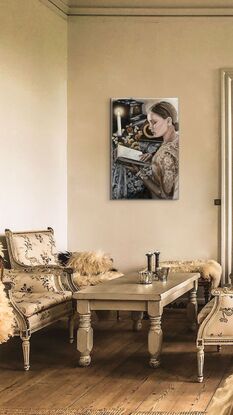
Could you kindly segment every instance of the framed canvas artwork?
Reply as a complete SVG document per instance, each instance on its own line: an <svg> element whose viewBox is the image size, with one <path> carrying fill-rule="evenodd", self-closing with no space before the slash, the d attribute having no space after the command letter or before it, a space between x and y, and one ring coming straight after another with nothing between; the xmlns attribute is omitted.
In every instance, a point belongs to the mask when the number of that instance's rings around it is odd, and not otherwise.
<svg viewBox="0 0 233 415"><path fill-rule="evenodd" d="M167 200L177 200L179 197L179 134L178 111L178 98L161 98L147 99L120 98L116 99L111 99L111 198L115 200L118 199L144 199Z"/></svg>

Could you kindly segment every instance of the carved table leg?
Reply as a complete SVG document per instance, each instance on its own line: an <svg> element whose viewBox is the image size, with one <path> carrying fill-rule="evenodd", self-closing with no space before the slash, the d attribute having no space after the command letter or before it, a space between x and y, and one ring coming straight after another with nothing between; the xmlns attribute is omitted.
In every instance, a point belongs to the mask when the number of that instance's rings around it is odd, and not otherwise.
<svg viewBox="0 0 233 415"><path fill-rule="evenodd" d="M136 331L140 331L142 327L143 312L134 311L131 313L131 317L133 322L133 330Z"/></svg>
<svg viewBox="0 0 233 415"><path fill-rule="evenodd" d="M93 347L93 331L91 325L91 314L89 313L87 314L80 314L79 327L77 333L77 348L80 353L79 365L83 367L88 366L89 366L91 362L91 358L90 353Z"/></svg>
<svg viewBox="0 0 233 415"><path fill-rule="evenodd" d="M161 316L154 317L149 315L150 321L150 327L148 335L148 348L150 355L150 361L149 363L152 368L157 368L160 364L159 356L161 352L162 344L162 338L163 336L161 326Z"/></svg>
<svg viewBox="0 0 233 415"><path fill-rule="evenodd" d="M29 370L30 366L29 360L30 358L30 335L25 335L21 334L20 336L22 340L23 357L24 359L24 370L27 371Z"/></svg>
<svg viewBox="0 0 233 415"><path fill-rule="evenodd" d="M204 345L199 345L198 348L197 356L198 364L198 381L199 383L203 382L203 374L204 358Z"/></svg>
<svg viewBox="0 0 233 415"><path fill-rule="evenodd" d="M194 285L193 289L189 292L189 302L187 306L187 316L190 323L190 327L192 331L196 330L197 326L197 313L198 309L197 300L197 292L198 282L196 281L194 281Z"/></svg>
<svg viewBox="0 0 233 415"><path fill-rule="evenodd" d="M72 315L71 317L70 315L69 322L69 341L71 345L74 341L74 315Z"/></svg>

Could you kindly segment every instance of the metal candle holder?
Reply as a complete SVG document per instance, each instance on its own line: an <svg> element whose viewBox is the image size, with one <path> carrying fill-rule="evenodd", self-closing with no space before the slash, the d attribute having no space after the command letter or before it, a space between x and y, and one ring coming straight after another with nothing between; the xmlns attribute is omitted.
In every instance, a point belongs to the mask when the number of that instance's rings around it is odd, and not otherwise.
<svg viewBox="0 0 233 415"><path fill-rule="evenodd" d="M155 259L155 274L157 269L158 267L159 269L159 257L160 253L157 249L154 253Z"/></svg>
<svg viewBox="0 0 233 415"><path fill-rule="evenodd" d="M147 261L147 268L148 272L151 272L152 270L152 259L153 253L149 252L150 253L146 253Z"/></svg>
<svg viewBox="0 0 233 415"><path fill-rule="evenodd" d="M159 266L159 257L160 253L157 249L154 253L155 257L155 265L157 269Z"/></svg>

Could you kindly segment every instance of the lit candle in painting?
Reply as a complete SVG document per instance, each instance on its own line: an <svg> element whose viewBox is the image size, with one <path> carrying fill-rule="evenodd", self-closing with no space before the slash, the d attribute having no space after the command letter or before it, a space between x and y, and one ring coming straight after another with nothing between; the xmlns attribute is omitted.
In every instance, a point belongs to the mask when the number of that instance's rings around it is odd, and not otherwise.
<svg viewBox="0 0 233 415"><path fill-rule="evenodd" d="M117 135L120 137L122 135L121 126L121 115L119 110L117 113Z"/></svg>

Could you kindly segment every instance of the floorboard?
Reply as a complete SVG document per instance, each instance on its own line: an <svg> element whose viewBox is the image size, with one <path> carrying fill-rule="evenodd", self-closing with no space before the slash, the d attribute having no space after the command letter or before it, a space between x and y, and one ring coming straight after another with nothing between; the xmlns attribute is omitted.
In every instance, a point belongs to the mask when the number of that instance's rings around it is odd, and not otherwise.
<svg viewBox="0 0 233 415"><path fill-rule="evenodd" d="M63 322L34 334L31 340L31 368L29 372L23 372L20 340L16 337L0 347L0 407L13 408L90 408L96 409L111 408L124 408L126 414L136 410L143 411L180 411L185 410L204 411L207 407L218 386L222 383L226 376L233 373L233 360L232 355L233 347L223 347L220 354L213 348L207 348L205 355L204 381L201 385L196 382L197 373L195 340L196 334L188 330L184 310L175 310L169 309L165 311L162 324L164 335L163 349L160 368L151 369L148 364L147 337L149 322L144 320L141 332L133 332L131 322L128 315L123 313L120 320L100 321L95 320L93 324L94 332L94 346L91 366L87 368L78 368L78 353L76 349L76 344L70 345L67 341L67 329Z"/></svg>

